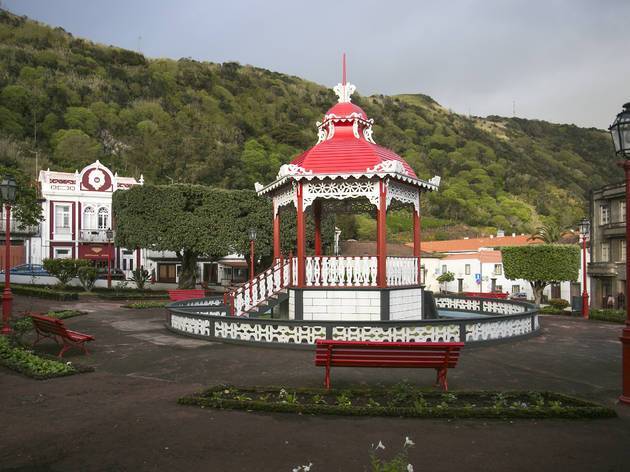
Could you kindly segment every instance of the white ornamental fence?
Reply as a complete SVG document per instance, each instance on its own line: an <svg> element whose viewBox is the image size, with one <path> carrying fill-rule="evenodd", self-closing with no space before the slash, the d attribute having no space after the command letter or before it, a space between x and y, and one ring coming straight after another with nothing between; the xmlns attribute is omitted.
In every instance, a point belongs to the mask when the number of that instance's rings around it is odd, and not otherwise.
<svg viewBox="0 0 630 472"><path fill-rule="evenodd" d="M305 281L307 286L344 287L372 287L377 285L377 257L337 257L315 256L313 257L306 257L305 272Z"/></svg>
<svg viewBox="0 0 630 472"><path fill-rule="evenodd" d="M386 269L387 279L387 286L390 287L416 285L419 283L418 278L418 258L414 257L387 257Z"/></svg>

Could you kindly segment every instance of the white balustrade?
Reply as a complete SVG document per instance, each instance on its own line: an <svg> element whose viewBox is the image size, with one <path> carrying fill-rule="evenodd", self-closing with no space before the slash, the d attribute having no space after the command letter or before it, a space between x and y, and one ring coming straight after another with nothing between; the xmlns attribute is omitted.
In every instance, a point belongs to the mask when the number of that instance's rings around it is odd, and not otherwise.
<svg viewBox="0 0 630 472"><path fill-rule="evenodd" d="M317 256L306 258L306 268L305 280L307 286L344 287L365 287L376 286L377 261L377 257L338 257Z"/></svg>
<svg viewBox="0 0 630 472"><path fill-rule="evenodd" d="M415 257L387 257L387 262L386 266L387 272L387 285L390 287L399 286L418 285L418 259Z"/></svg>
<svg viewBox="0 0 630 472"><path fill-rule="evenodd" d="M278 261L269 269L255 277L231 293L233 310L234 316L241 316L273 295L277 293L283 288L289 285L290 273L291 269L289 265L295 262L287 259L286 261Z"/></svg>

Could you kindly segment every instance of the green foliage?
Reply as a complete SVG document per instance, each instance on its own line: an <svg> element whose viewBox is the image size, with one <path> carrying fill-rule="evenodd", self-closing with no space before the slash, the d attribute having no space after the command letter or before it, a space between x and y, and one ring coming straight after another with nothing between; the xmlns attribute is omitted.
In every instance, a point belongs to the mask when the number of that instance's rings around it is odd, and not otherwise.
<svg viewBox="0 0 630 472"><path fill-rule="evenodd" d="M9 336L0 336L0 364L31 377L38 379L43 379L74 374L79 372L70 363L66 363L55 360L47 359L37 356L31 351L12 344Z"/></svg>
<svg viewBox="0 0 630 472"><path fill-rule="evenodd" d="M549 299L549 305L558 310L563 310L568 307L570 306L570 304L567 300L556 298L551 298L553 299Z"/></svg>
<svg viewBox="0 0 630 472"><path fill-rule="evenodd" d="M151 277L150 272L142 267L138 267L132 271L132 281L135 283L138 290L144 290L145 286L149 281Z"/></svg>
<svg viewBox="0 0 630 472"><path fill-rule="evenodd" d="M589 315L589 319L592 320L605 321L619 323L625 323L627 318L625 310L605 309L595 309L590 311Z"/></svg>
<svg viewBox="0 0 630 472"><path fill-rule="evenodd" d="M77 275L81 284L83 288L86 292L91 292L95 284L98 277L98 271L95 267L86 265L77 268Z"/></svg>
<svg viewBox="0 0 630 472"><path fill-rule="evenodd" d="M44 287L21 285L11 284L11 289L14 294L25 295L25 296L34 297L59 301L67 301L78 300L78 293L74 292L69 292L57 290L49 287ZM4 284L0 284L1 288Z"/></svg>
<svg viewBox="0 0 630 472"><path fill-rule="evenodd" d="M454 281L454 274L451 272L446 272L438 276L436 280L440 283L445 283Z"/></svg>
<svg viewBox="0 0 630 472"><path fill-rule="evenodd" d="M90 261L79 259L43 259L43 268L59 280L59 284L61 288L65 288L70 280L78 276L78 272L80 268L88 266Z"/></svg>
<svg viewBox="0 0 630 472"><path fill-rule="evenodd" d="M546 244L550 244L559 243L565 233L561 230L557 224L553 223L551 223L538 227L535 232L531 235L530 240L539 240Z"/></svg>
<svg viewBox="0 0 630 472"><path fill-rule="evenodd" d="M335 101L333 93L319 85L284 74L235 63L216 64L191 60L149 59L135 52L96 44L0 10L0 34L3 52L0 56L0 133L18 140L22 151L19 166L31 173L35 158L26 150L39 150L40 164L72 171L98 158L122 175L145 173L146 181L161 184L173 180L229 188L250 188L254 181L269 182L282 165L317 141L314 124ZM608 163L613 149L606 131L514 118L469 118L451 113L424 95L376 96L364 97L354 94L353 100L375 119L375 140L405 157L421 178L442 175L443 187L423 200L423 214L464 222L473 226L499 227L507 231L530 232L544 220L554 221L562 227L568 227L585 215L585 203L589 190L618 179L618 171ZM395 239L410 235L410 226L393 234ZM361 235L371 234L369 225L363 225Z"/></svg>
<svg viewBox="0 0 630 472"><path fill-rule="evenodd" d="M136 309L142 309L161 308L166 306L169 303L165 301L139 301L141 302L136 302L123 305L125 308Z"/></svg>
<svg viewBox="0 0 630 472"><path fill-rule="evenodd" d="M534 292L536 304L540 304L543 288L551 282L574 281L578 279L580 257L579 248L573 245L547 244L534 244L518 247L502 247L501 251L505 274L508 279L523 279L529 281Z"/></svg>
<svg viewBox="0 0 630 472"><path fill-rule="evenodd" d="M32 319L29 316L25 315L13 320L12 327L15 337L19 339L27 332L33 329ZM50 311L45 314L46 316L59 319L65 319L83 315L87 313L85 312L77 310L58 310L56 311Z"/></svg>

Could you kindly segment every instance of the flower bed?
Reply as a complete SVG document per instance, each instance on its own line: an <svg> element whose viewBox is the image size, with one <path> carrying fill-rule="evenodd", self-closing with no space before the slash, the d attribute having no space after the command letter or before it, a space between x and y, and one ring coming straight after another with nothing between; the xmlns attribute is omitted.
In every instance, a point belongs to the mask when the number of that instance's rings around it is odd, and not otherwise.
<svg viewBox="0 0 630 472"><path fill-rule="evenodd" d="M27 316L20 316L12 322L12 328L15 336L19 338L32 329L33 329L33 324L31 318ZM56 311L50 311L44 314L52 318L63 319L70 318L87 314L87 312L76 310L58 310Z"/></svg>
<svg viewBox="0 0 630 472"><path fill-rule="evenodd" d="M122 305L123 308L137 309L164 308L168 303L167 301L147 300L149 301L143 301L135 302L123 305Z"/></svg>
<svg viewBox="0 0 630 472"><path fill-rule="evenodd" d="M202 392L180 398L179 403L183 405L257 411L364 416L389 416L439 418L603 418L617 416L614 410L591 402L552 392L513 391L507 392L484 391L440 392L422 390L407 384L401 384L391 387L381 388L336 390L302 388L217 386Z"/></svg>
<svg viewBox="0 0 630 472"><path fill-rule="evenodd" d="M29 377L40 380L70 375L93 370L88 368L80 368L69 362L65 362L37 355L32 351L13 343L9 337L5 336L0 336L0 363L8 368L21 373Z"/></svg>

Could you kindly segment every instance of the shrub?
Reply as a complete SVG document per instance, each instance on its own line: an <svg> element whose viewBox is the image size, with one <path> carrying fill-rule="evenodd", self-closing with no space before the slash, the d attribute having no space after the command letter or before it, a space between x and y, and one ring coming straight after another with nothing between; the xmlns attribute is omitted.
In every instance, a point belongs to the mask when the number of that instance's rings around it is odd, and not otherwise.
<svg viewBox="0 0 630 472"><path fill-rule="evenodd" d="M549 305L558 310L563 310L568 307L569 307L570 303L566 300L558 298L553 298L549 300Z"/></svg>
<svg viewBox="0 0 630 472"><path fill-rule="evenodd" d="M88 292L91 292L95 284L98 277L98 272L96 268L92 266L83 266L78 268L77 273L80 282L84 290Z"/></svg>
<svg viewBox="0 0 630 472"><path fill-rule="evenodd" d="M590 311L589 315L589 319L594 320L613 322L620 323L624 323L626 319L626 314L624 310L604 309L596 309Z"/></svg>
<svg viewBox="0 0 630 472"><path fill-rule="evenodd" d="M137 309L141 309L160 308L165 307L168 302L164 301L142 301L140 302L135 302L124 305L122 306L126 308Z"/></svg>
<svg viewBox="0 0 630 472"><path fill-rule="evenodd" d="M136 286L138 290L143 290L146 284L150 279L150 274L147 270L142 267L137 267L132 273L132 279Z"/></svg>
<svg viewBox="0 0 630 472"><path fill-rule="evenodd" d="M78 259L44 259L43 264L44 269L59 280L59 284L63 288L67 285L70 280L77 277L79 268L89 265L89 261Z"/></svg>
<svg viewBox="0 0 630 472"><path fill-rule="evenodd" d="M60 301L65 301L78 300L78 293L74 292L65 292L45 287L40 287L20 285L11 285L11 291L15 294L35 297ZM4 286L0 284L0 288Z"/></svg>

